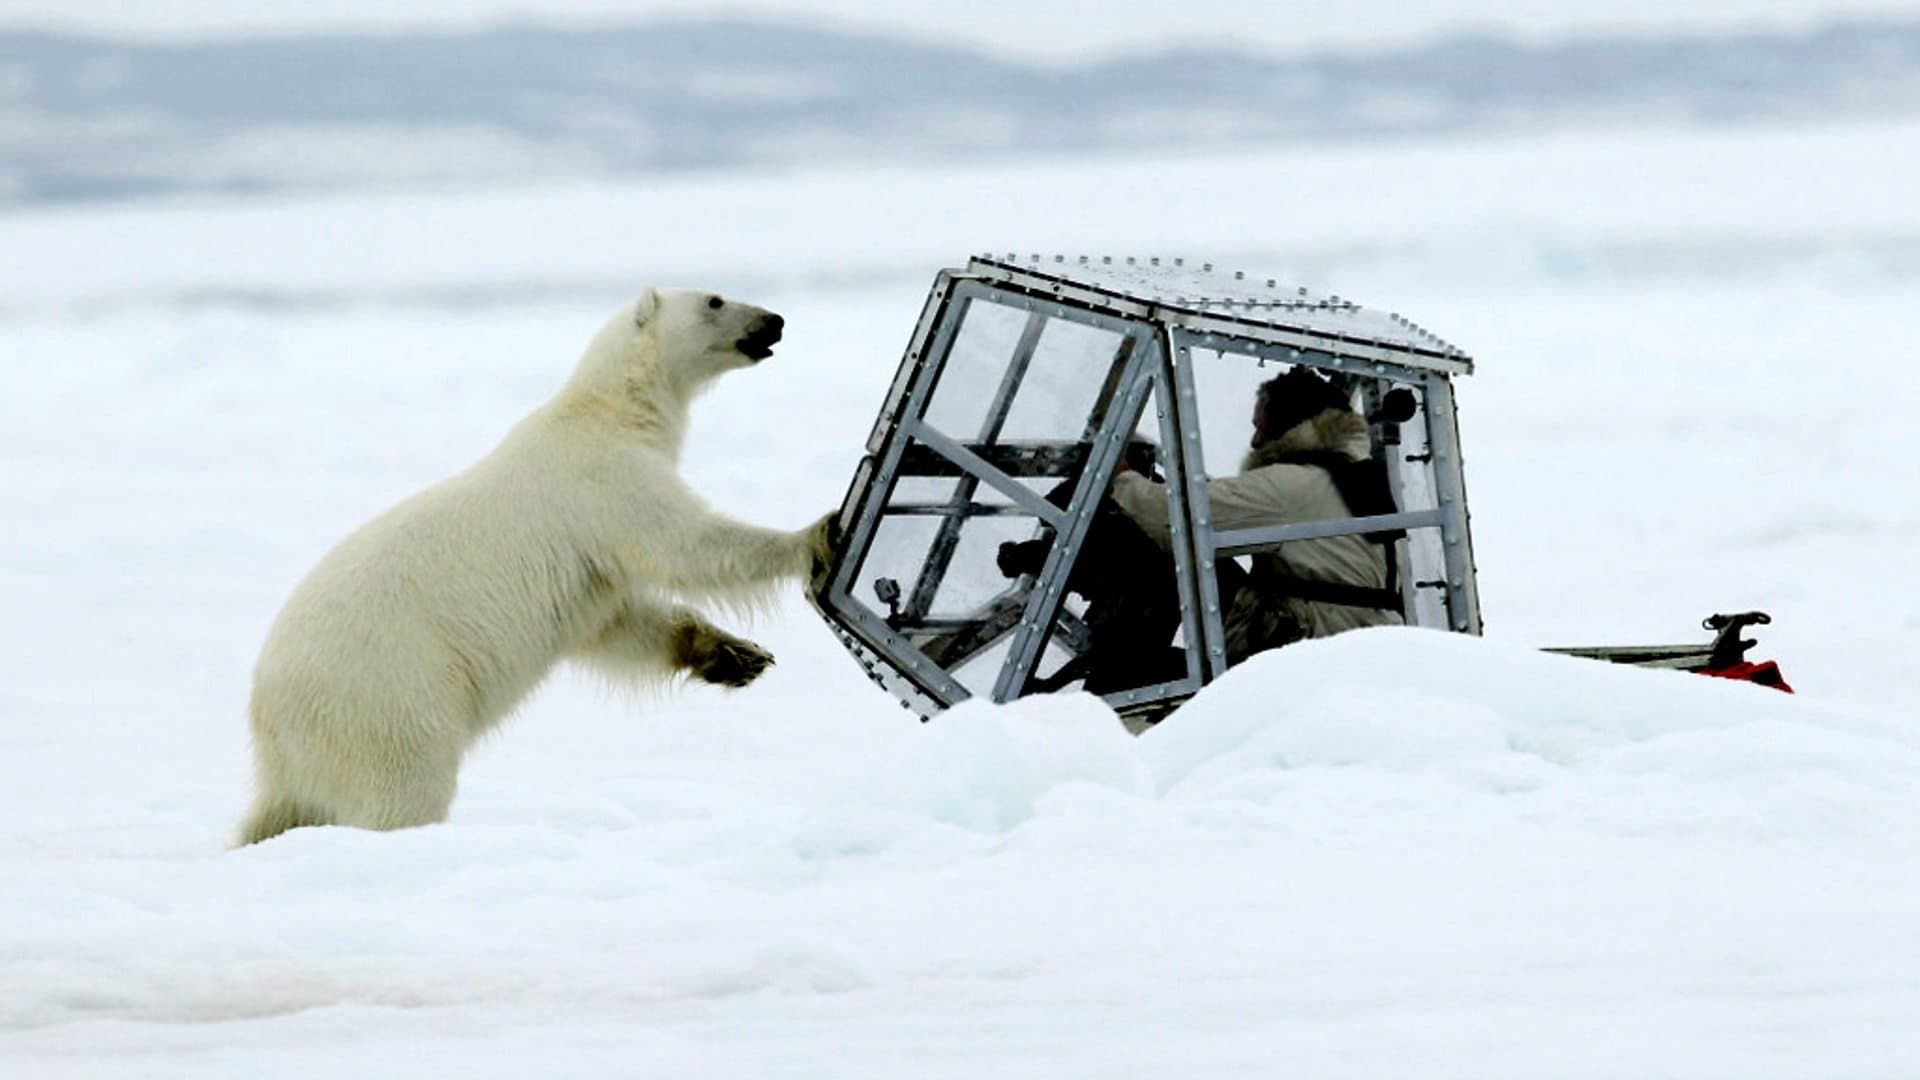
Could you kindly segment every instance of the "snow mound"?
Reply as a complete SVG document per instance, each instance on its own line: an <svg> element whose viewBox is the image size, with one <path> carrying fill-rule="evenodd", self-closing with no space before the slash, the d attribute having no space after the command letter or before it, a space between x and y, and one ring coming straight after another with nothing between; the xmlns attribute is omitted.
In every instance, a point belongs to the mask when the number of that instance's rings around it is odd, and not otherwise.
<svg viewBox="0 0 1920 1080"><path fill-rule="evenodd" d="M1431 821L1494 814L1605 829L1680 831L1719 827L1787 832L1881 828L1889 815L1914 818L1914 782L1920 779L1920 741L1913 727L1864 711L1809 701L1761 687L1669 671L1638 669L1539 652L1456 635L1406 629L1354 632L1258 656L1223 676L1141 739L1141 752L1164 796L1187 805L1236 800L1299 812Z"/></svg>
<svg viewBox="0 0 1920 1080"><path fill-rule="evenodd" d="M1912 1015L1920 832L1920 741L1907 723L1744 685L1628 669L1431 632L1367 631L1297 646L1245 663L1138 739L1095 697L1067 694L956 708L922 725L867 696L832 718L663 717L643 744L512 784L476 776L447 825L388 834L314 828L215 856L233 808L214 799L193 812L208 850L182 850L178 799L144 822L1 853L0 912L14 931L0 950L0 1072L40 1075L82 1045L140 1075L217 1076L244 1039L248 1074L363 1070L376 1043L488 1063L474 1075L512 1075L532 1045L546 1071L600 1076L664 1066L727 1075L890 1075L928 1051L943 1064L925 1075L977 1075L1017 1045L1030 1075L1265 1074L1280 1057L1312 1075L1402 1075L1408 1056L1473 1063L1474 1076L1793 1075L1782 1063L1835 1062L1831 1075L1904 1075L1920 1047L1889 1042L1889 1018ZM1569 1065L1570 1047L1613 1048Z"/></svg>
<svg viewBox="0 0 1920 1080"><path fill-rule="evenodd" d="M1030 699L1002 707L974 700L939 715L920 733L873 759L852 783L849 800L884 811L893 811L981 832L1005 832L1031 819L1044 800L1063 786L1088 785L1142 798L1154 794L1153 776L1116 715L1097 696L1075 693Z"/></svg>
<svg viewBox="0 0 1920 1080"><path fill-rule="evenodd" d="M1149 827L1154 823L1237 823L1388 844L1429 841L1434 830L1571 829L1608 834L1824 836L1837 832L1871 834L1895 822L1920 823L1920 730L1896 719L1740 683L1565 657L1458 635L1389 628L1357 632L1261 655L1230 672L1137 740L1099 699L1083 694L1037 696L1002 706L970 701L871 753L852 771L827 775L795 844L805 859L883 852L943 825L990 837L1023 832L1056 818L1103 817L1106 833Z"/></svg>

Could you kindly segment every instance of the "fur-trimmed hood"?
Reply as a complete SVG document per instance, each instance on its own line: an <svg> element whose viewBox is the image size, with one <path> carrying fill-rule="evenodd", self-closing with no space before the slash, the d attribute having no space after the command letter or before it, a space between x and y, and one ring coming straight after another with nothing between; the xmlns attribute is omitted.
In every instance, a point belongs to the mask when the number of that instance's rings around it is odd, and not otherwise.
<svg viewBox="0 0 1920 1080"><path fill-rule="evenodd" d="M1289 455L1318 452L1334 452L1357 461L1371 456L1371 442L1366 419L1347 409L1328 409L1250 450L1242 462L1242 473L1281 462Z"/></svg>

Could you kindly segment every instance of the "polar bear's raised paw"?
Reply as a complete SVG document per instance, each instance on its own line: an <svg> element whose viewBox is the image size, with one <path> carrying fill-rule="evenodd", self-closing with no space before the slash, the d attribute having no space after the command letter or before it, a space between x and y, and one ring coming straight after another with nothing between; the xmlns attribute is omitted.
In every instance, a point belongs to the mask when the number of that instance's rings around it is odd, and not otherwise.
<svg viewBox="0 0 1920 1080"><path fill-rule="evenodd" d="M771 654L753 643L727 633L696 618L684 624L675 638L675 664L693 677L712 684L732 688L744 687L762 675L775 661Z"/></svg>
<svg viewBox="0 0 1920 1080"><path fill-rule="evenodd" d="M772 654L750 642L735 639L721 641L693 672L698 678L713 684L731 688L743 687L753 682L776 662Z"/></svg>

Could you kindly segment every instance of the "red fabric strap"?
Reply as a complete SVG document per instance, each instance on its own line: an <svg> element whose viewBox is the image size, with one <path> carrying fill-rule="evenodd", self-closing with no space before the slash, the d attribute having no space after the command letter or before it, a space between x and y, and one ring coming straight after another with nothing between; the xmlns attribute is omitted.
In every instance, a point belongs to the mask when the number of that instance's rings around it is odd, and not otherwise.
<svg viewBox="0 0 1920 1080"><path fill-rule="evenodd" d="M1757 663L1742 661L1729 666L1715 669L1703 669L1698 673L1712 676L1750 682L1792 693L1792 688L1785 681L1776 663L1772 661Z"/></svg>

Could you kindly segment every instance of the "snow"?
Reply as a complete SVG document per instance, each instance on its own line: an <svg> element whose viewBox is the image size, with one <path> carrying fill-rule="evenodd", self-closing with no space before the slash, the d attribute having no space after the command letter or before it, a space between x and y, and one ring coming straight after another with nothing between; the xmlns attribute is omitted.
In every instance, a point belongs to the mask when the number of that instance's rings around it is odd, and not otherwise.
<svg viewBox="0 0 1920 1080"><path fill-rule="evenodd" d="M493 302L626 292L636 277L733 282L763 291L896 282L908 293L924 294L930 266L956 264L975 251L1210 256L1223 267L1254 258L1249 268L1403 312L1449 338L1446 323L1401 301L1405 289L1551 283L1566 277L1679 274L1709 276L1780 265L1823 268L1839 280L1914 266L1920 212L1902 172L1920 146L1920 121L1902 120L1801 131L1636 132L1258 149L1228 155L967 162L945 168L847 167L786 174L743 172L677 176L642 184L577 183L388 194L336 194L215 202L187 199L0 215L0 247L38 255L0 262L0 309L89 311L147 301L234 299L287 303ZM1328 277L1353 265L1397 274L1379 300L1358 290L1372 278Z"/></svg>
<svg viewBox="0 0 1920 1080"><path fill-rule="evenodd" d="M1920 380L1902 344L1920 336L1910 185L1920 128L1894 126L1695 137L1637 134L927 170L716 176L621 188L558 187L46 210L0 220L0 758L0 1074L26 1076L384 1075L1109 1076L1116 1075L1894 1077L1920 1072L1920 664L1920 507L1908 425ZM795 528L839 500L933 272L981 246L1023 248L1203 255L1404 312L1476 355L1460 396L1488 639L1387 630L1304 644L1249 662L1141 738L1083 695L957 709L922 727L870 684L797 598L752 628L781 662L751 689L625 695L563 673L469 761L450 823L394 835L307 829L243 851L222 850L248 794L244 709L253 651L293 581L343 532L396 499L469 462L557 385L606 308L648 278L720 285L785 313L791 330L776 359L719 387L697 408L687 473L727 511ZM1539 654L1533 646L1700 640L1699 616L1755 606L1775 613L1759 654L1781 660L1800 695Z"/></svg>
<svg viewBox="0 0 1920 1080"><path fill-rule="evenodd" d="M1796 1071L1814 1054L1827 1075L1896 1075L1920 1047L1901 1018L1920 1005L1910 895L1919 882L1915 734L1883 718L1735 684L1624 670L1427 632L1389 630L1313 644L1249 663L1138 741L1086 696L961 708L922 730L855 699L837 722L769 717L722 732L637 732L640 752L586 785L472 782L453 825L392 835L314 829L229 855L120 851L80 858L46 852L4 894L15 921L0 1013L26 1074L122 1069L150 1076L391 1068L402 1059L495 1075L698 1068L724 1075L973 1075L990 1066L1028 1075L1255 1074L1283 1062L1312 1075L1398 1075L1410 1055L1461 1075L1763 1075Z"/></svg>

